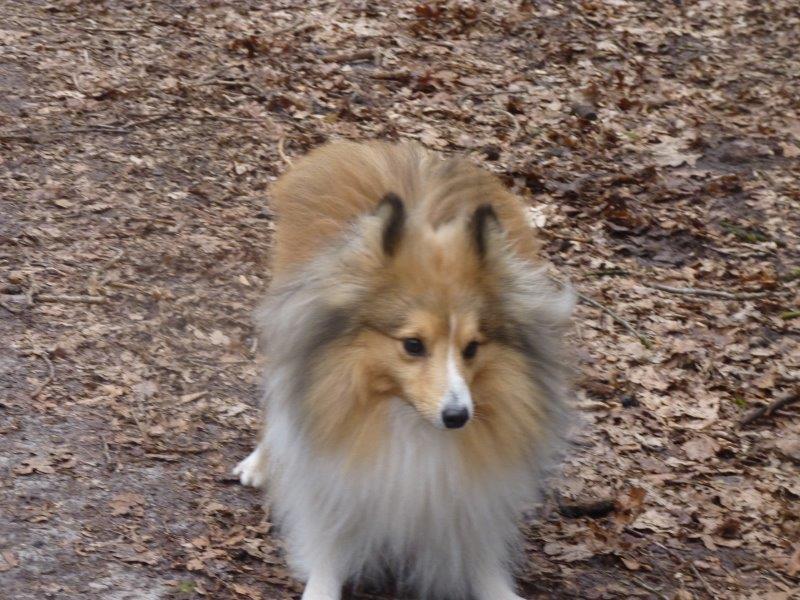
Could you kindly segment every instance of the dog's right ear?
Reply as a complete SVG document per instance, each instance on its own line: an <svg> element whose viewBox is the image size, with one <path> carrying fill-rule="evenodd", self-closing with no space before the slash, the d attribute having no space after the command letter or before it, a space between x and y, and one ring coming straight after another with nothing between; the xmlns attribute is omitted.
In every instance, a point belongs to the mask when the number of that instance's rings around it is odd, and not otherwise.
<svg viewBox="0 0 800 600"><path fill-rule="evenodd" d="M405 227L406 213L404 205L399 196L393 192L389 192L382 198L374 213L382 220L381 237L381 243L384 254L390 257L395 253L403 235L403 231Z"/></svg>
<svg viewBox="0 0 800 600"><path fill-rule="evenodd" d="M469 221L469 227L473 243L478 255L481 260L485 259L491 248L493 242L493 238L502 233L502 227L498 217L493 207L489 204L484 204L477 207Z"/></svg>

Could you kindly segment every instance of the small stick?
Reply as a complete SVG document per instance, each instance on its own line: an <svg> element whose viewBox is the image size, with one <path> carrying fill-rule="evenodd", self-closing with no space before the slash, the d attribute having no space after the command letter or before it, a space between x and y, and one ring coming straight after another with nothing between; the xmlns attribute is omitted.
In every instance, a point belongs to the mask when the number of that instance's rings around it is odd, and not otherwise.
<svg viewBox="0 0 800 600"><path fill-rule="evenodd" d="M284 145L286 137L284 133L280 138L278 142L277 149L278 153L281 158L288 166L292 166L292 162L290 158L286 154L284 149Z"/></svg>
<svg viewBox="0 0 800 600"><path fill-rule="evenodd" d="M0 298L0 307L4 308L4 309L13 314L20 314L21 312L22 311L18 309L11 306L2 300Z"/></svg>
<svg viewBox="0 0 800 600"><path fill-rule="evenodd" d="M37 282L32 273L29 277L29 287L25 293L28 307L32 306L34 302L34 296L37 292Z"/></svg>
<svg viewBox="0 0 800 600"><path fill-rule="evenodd" d="M144 29L138 28L122 28L100 27L94 27L76 26L77 29L88 32L100 32L123 33L142 33Z"/></svg>
<svg viewBox="0 0 800 600"><path fill-rule="evenodd" d="M166 119L172 118L176 115L166 114L162 114L154 117L149 118L138 121L130 121L120 126L125 129L129 129L146 125L150 124Z"/></svg>
<svg viewBox="0 0 800 600"><path fill-rule="evenodd" d="M110 268L119 262L120 259L124 256L125 250L120 248L117 253L103 265L102 264L102 269L105 270Z"/></svg>
<svg viewBox="0 0 800 600"><path fill-rule="evenodd" d="M219 120L224 122L241 123L265 123L264 119L249 118L221 115L205 114L207 115L193 115L188 118L195 118L201 120Z"/></svg>
<svg viewBox="0 0 800 600"><path fill-rule="evenodd" d="M47 357L46 353L40 352L35 352L35 354L41 358L46 362L48 369L48 375L46 379L37 387L31 395L31 399L36 400L46 387L46 386L50 384L54 378L55 374L54 367L51 360Z"/></svg>
<svg viewBox="0 0 800 600"><path fill-rule="evenodd" d="M72 75L73 82L77 91L82 92L80 93L85 93L85 91L80 84L78 78L78 74L75 72L73 72Z"/></svg>
<svg viewBox="0 0 800 600"><path fill-rule="evenodd" d="M515 116L510 112L501 108L500 112L504 115L510 120L513 125L514 129L512 133L506 143L513 144L521 131L521 127Z"/></svg>
<svg viewBox="0 0 800 600"><path fill-rule="evenodd" d="M464 99L471 97L487 97L499 95L510 94L514 93L507 90L495 90L491 91L469 92L463 95Z"/></svg>
<svg viewBox="0 0 800 600"><path fill-rule="evenodd" d="M401 69L394 71L378 71L370 73L369 76L374 79L385 80L390 80L405 81L411 79L411 73L407 70Z"/></svg>
<svg viewBox="0 0 800 600"><path fill-rule="evenodd" d="M660 592L660 588L655 588L651 586L644 581L640 578L636 577L635 575L631 575L633 581L637 583L641 587L646 590L652 593L662 600L669 600L669 598L665 595Z"/></svg>
<svg viewBox="0 0 800 600"><path fill-rule="evenodd" d="M363 60L374 60L375 56L375 50L369 49L356 50L358 51L341 53L323 56L322 61L327 63L338 62L346 63L347 62L353 62Z"/></svg>
<svg viewBox="0 0 800 600"><path fill-rule="evenodd" d="M111 458L108 444L105 436L101 434L100 436L102 441L103 446L103 450L106 466L110 470L114 471L116 466L113 462Z"/></svg>
<svg viewBox="0 0 800 600"><path fill-rule="evenodd" d="M679 294L707 296L733 300L741 300L761 298L770 295L766 292L748 293L732 293L718 290L697 288L682 288L674 287L653 283L644 283L645 286L662 291Z"/></svg>
<svg viewBox="0 0 800 600"><path fill-rule="evenodd" d="M66 135L80 133L114 133L125 134L130 133L130 130L122 128L116 128L100 125L90 126L66 129L46 131L37 131L0 133L0 140L5 140L36 141L35 136L45 136Z"/></svg>
<svg viewBox="0 0 800 600"><path fill-rule="evenodd" d="M559 514L567 518L579 518L581 517L602 518L615 511L615 500L611 498L582 503L563 504L558 496L557 498L557 505Z"/></svg>
<svg viewBox="0 0 800 600"><path fill-rule="evenodd" d="M720 597L716 590L714 590L691 561L688 563L691 569L695 575L699 580L708 594L709 594L711 598L718 598Z"/></svg>
<svg viewBox="0 0 800 600"><path fill-rule="evenodd" d="M636 337L646 348L650 349L652 345L648 337L638 331L627 321L602 304L578 292L576 292L579 298L586 303L599 309L610 316L615 321L621 325L630 333Z"/></svg>
<svg viewBox="0 0 800 600"><path fill-rule="evenodd" d="M747 425L763 417L771 416L778 410L794 403L800 401L800 389L791 392L774 400L769 404L758 408L747 414L740 422L740 426Z"/></svg>
<svg viewBox="0 0 800 600"><path fill-rule="evenodd" d="M574 236L568 236L545 230L541 230L546 236L551 237L557 239L581 243L591 243L591 240L587 238Z"/></svg>
<svg viewBox="0 0 800 600"><path fill-rule="evenodd" d="M106 275L101 280L100 276L102 272L106 271L116 264L123 257L125 252L124 249L119 249L116 254L102 265L93 273L92 278L99 284L105 283Z"/></svg>
<svg viewBox="0 0 800 600"><path fill-rule="evenodd" d="M54 302L77 303L100 304L105 302L106 298L101 296L81 295L41 294L36 294L35 299L42 302Z"/></svg>
<svg viewBox="0 0 800 600"><path fill-rule="evenodd" d="M249 81L244 79L207 79L196 84L198 86L223 85L236 86L246 88L250 88L259 94L260 99L269 99L270 95L263 89Z"/></svg>
<svg viewBox="0 0 800 600"><path fill-rule="evenodd" d="M403 35L398 35L398 37L404 40L413 44L417 44L432 45L446 48L447 49L452 50L456 48L456 44L449 42L441 40L427 39L418 39Z"/></svg>

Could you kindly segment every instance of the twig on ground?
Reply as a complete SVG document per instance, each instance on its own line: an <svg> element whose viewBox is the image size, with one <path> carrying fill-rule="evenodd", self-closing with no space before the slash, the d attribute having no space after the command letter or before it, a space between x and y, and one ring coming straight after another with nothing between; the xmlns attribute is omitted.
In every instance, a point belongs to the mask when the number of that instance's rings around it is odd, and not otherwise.
<svg viewBox="0 0 800 600"><path fill-rule="evenodd" d="M568 504L562 503L560 497L556 496L556 500L558 511L560 515L568 518L578 518L582 517L597 518L601 518L606 516L615 510L615 501L612 497L595 501L580 503L572 503Z"/></svg>
<svg viewBox="0 0 800 600"><path fill-rule="evenodd" d="M362 49L357 51L334 54L323 56L321 61L328 63L334 63L332 62L342 63L353 62L363 60L374 60L375 56L375 50L371 49Z"/></svg>
<svg viewBox="0 0 800 600"><path fill-rule="evenodd" d="M794 403L800 401L800 389L796 389L773 401L769 404L753 410L740 420L740 426L747 425L763 417L771 416L778 410Z"/></svg>
<svg viewBox="0 0 800 600"><path fill-rule="evenodd" d="M508 144L513 144L516 140L522 128L517 119L511 112L504 109L501 109L499 112L506 116L511 122L513 126L513 130L507 141Z"/></svg>
<svg viewBox="0 0 800 600"><path fill-rule="evenodd" d="M82 93L85 93L85 91L80 84L77 73L73 71L72 75L72 79L75 86L76 90Z"/></svg>
<svg viewBox="0 0 800 600"><path fill-rule="evenodd" d="M96 27L76 26L77 29L87 32L99 32L122 33L143 33L144 30L141 28L123 28L101 27Z"/></svg>
<svg viewBox="0 0 800 600"><path fill-rule="evenodd" d="M167 119L175 118L180 115L170 114L163 114L138 121L130 121L119 126L102 124L91 124L79 127L63 129L34 131L14 131L6 133L0 133L0 141L5 140L15 140L36 142L38 136L48 136L67 135L79 133L109 133L126 134L131 133L133 129ZM76 78L75 83L77 88L78 83Z"/></svg>
<svg viewBox="0 0 800 600"><path fill-rule="evenodd" d="M119 249L112 258L103 263L90 277L90 282L94 282L95 287L105 284L108 275L104 273L122 259L125 253L124 249ZM94 290L90 287L90 291L96 291L96 287Z"/></svg>
<svg viewBox="0 0 800 600"><path fill-rule="evenodd" d="M31 399L33 400L37 399L47 386L54 380L55 372L53 364L45 352L33 352L33 354L44 360L48 368L48 375L44 381L40 383L31 395Z"/></svg>
<svg viewBox="0 0 800 600"><path fill-rule="evenodd" d="M34 296L37 292L37 282L33 274L30 274L28 280L29 284L28 288L25 292L27 302L27 306L30 307L34 304Z"/></svg>
<svg viewBox="0 0 800 600"><path fill-rule="evenodd" d="M194 85L199 86L220 85L235 86L243 88L250 88L255 91L261 100L267 100L270 98L270 94L257 85L246 79L207 79Z"/></svg>
<svg viewBox="0 0 800 600"><path fill-rule="evenodd" d="M464 99L475 97L489 97L499 95L504 95L514 93L504 89L502 90L482 91L470 92L466 93L461 97Z"/></svg>
<svg viewBox="0 0 800 600"><path fill-rule="evenodd" d="M265 119L252 119L248 117L235 117L224 115L191 115L189 119L197 119L201 121L224 121L228 123L266 123Z"/></svg>
<svg viewBox="0 0 800 600"><path fill-rule="evenodd" d="M288 166L292 166L292 162L290 158L286 154L284 148L285 140L286 136L285 134L280 137L277 146L277 150L280 157Z"/></svg>
<svg viewBox="0 0 800 600"><path fill-rule="evenodd" d="M120 248L115 255L104 264L102 265L101 269L106 270L117 264L122 257L124 256L125 252L124 248Z"/></svg>
<svg viewBox="0 0 800 600"><path fill-rule="evenodd" d="M51 302L76 303L99 304L106 302L106 298L102 296L82 295L50 294L36 294L34 298L38 301L43 302Z"/></svg>
<svg viewBox="0 0 800 600"><path fill-rule="evenodd" d="M130 121L120 126L125 129L131 129L142 126L155 123L159 121L176 117L178 115L172 114L162 114L137 121Z"/></svg>
<svg viewBox="0 0 800 600"><path fill-rule="evenodd" d="M660 592L660 588L655 588L650 585L640 578L635 576L636 575L631 575L632 580L639 586L655 595L662 600L669 600L668 596Z"/></svg>
<svg viewBox="0 0 800 600"><path fill-rule="evenodd" d="M546 230L542 230L543 234L547 236L552 238L575 242L582 243L591 243L590 239L583 237L563 235L550 231Z"/></svg>
<svg viewBox="0 0 800 600"><path fill-rule="evenodd" d="M21 310L11 306L1 299L0 300L0 307L4 308L4 309L13 314L20 314Z"/></svg>
<svg viewBox="0 0 800 600"><path fill-rule="evenodd" d="M396 37L404 40L412 44L417 45L430 45L442 47L447 49L452 50L456 48L456 44L442 40L428 39L422 39L414 38L401 34L396 36Z"/></svg>
<svg viewBox="0 0 800 600"><path fill-rule="evenodd" d="M369 73L370 78L382 80L388 80L407 81L412 77L411 72L405 69L400 69L393 71L377 71Z"/></svg>
<svg viewBox="0 0 800 600"><path fill-rule="evenodd" d="M649 338L645 335L641 333L631 325L628 321L621 317L604 305L578 292L576 292L579 299L588 304L597 308L607 314L616 322L621 325L630 333L638 339L646 348L650 349L652 344Z"/></svg>
<svg viewBox="0 0 800 600"><path fill-rule="evenodd" d="M207 114L205 115L193 115L188 118L195 118L201 120L217 120L225 122L240 123L265 123L264 119L249 118L224 115Z"/></svg>
<svg viewBox="0 0 800 600"><path fill-rule="evenodd" d="M110 455L109 446L106 439L104 435L100 435L103 446L103 451L106 465L107 469L112 471L116 470L116 463L112 459Z"/></svg>
<svg viewBox="0 0 800 600"><path fill-rule="evenodd" d="M683 288L668 286L662 284L652 283L644 283L645 286L654 289L671 293L690 295L696 295L722 298L732 300L741 300L761 298L768 296L769 292L739 293L734 293L717 290L700 288Z"/></svg>
<svg viewBox="0 0 800 600"><path fill-rule="evenodd" d="M719 598L720 596L718 592L712 587L710 585L691 561L688 562L691 569L694 574L698 579L704 588L711 598Z"/></svg>
<svg viewBox="0 0 800 600"><path fill-rule="evenodd" d="M14 131L7 133L0 133L0 141L4 141L15 140L36 142L38 136L45 136L68 135L80 133L114 133L125 134L130 133L130 129L117 128L101 125L93 125L89 126L56 130L30 131L24 132L18 131Z"/></svg>
<svg viewBox="0 0 800 600"><path fill-rule="evenodd" d="M608 268L606 269L600 269L587 273L588 276L600 277L605 276L625 276L630 275L630 272L624 269L618 268Z"/></svg>

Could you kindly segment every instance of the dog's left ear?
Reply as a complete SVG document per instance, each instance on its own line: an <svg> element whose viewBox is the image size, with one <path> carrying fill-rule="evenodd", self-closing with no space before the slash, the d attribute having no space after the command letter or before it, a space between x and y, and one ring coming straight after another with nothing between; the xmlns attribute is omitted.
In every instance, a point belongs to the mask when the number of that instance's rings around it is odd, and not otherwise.
<svg viewBox="0 0 800 600"><path fill-rule="evenodd" d="M381 239L381 243L384 254L391 257L395 253L403 235L406 218L406 213L404 205L399 196L393 192L389 192L382 199L378 205L375 212L378 217L382 220Z"/></svg>
<svg viewBox="0 0 800 600"><path fill-rule="evenodd" d="M503 229L498 217L493 207L489 204L484 204L477 207L469 221L470 234L477 253L481 259L485 259L493 243L502 235Z"/></svg>

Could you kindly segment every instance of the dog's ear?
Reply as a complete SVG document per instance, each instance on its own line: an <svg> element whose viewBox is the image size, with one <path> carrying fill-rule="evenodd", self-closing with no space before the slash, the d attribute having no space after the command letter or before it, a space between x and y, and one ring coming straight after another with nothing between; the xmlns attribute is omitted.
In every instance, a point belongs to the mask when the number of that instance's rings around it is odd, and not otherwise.
<svg viewBox="0 0 800 600"><path fill-rule="evenodd" d="M495 239L502 235L503 230L498 217L493 207L489 204L482 204L476 208L469 221L469 227L472 240L479 257L483 260L487 255Z"/></svg>
<svg viewBox="0 0 800 600"><path fill-rule="evenodd" d="M393 192L389 192L382 198L375 211L377 215L382 221L381 236L381 244L384 254L391 257L395 253L403 235L405 226L406 216L405 206L399 196Z"/></svg>

